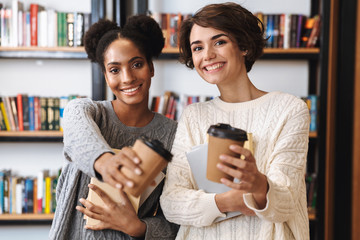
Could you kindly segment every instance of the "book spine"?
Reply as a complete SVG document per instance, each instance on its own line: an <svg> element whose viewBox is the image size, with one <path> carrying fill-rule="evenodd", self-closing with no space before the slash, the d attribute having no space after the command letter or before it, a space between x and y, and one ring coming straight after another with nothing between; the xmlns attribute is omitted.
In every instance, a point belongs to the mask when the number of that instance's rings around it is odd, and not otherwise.
<svg viewBox="0 0 360 240"><path fill-rule="evenodd" d="M40 116L41 111L40 100L38 96L35 96L34 99L34 127L36 131L41 130L41 114Z"/></svg>
<svg viewBox="0 0 360 240"><path fill-rule="evenodd" d="M60 103L59 107L60 115L60 131L63 131L63 118L64 110L69 100L67 96L63 96L61 97L60 98Z"/></svg>
<svg viewBox="0 0 360 240"><path fill-rule="evenodd" d="M23 109L22 98L22 94L17 94L16 101L17 99L18 117L19 131L23 131L24 130L23 117Z"/></svg>
<svg viewBox="0 0 360 240"><path fill-rule="evenodd" d="M4 117L2 113L1 108L0 109L0 130L4 131L5 130L6 131L7 130Z"/></svg>
<svg viewBox="0 0 360 240"><path fill-rule="evenodd" d="M38 46L38 11L39 5L37 4L30 4L30 32L31 46Z"/></svg>
<svg viewBox="0 0 360 240"><path fill-rule="evenodd" d="M46 130L50 129L48 127L47 117L48 119L47 114L47 98L45 97L41 97L40 100L40 106L41 110L40 114L41 118L41 130Z"/></svg>
<svg viewBox="0 0 360 240"><path fill-rule="evenodd" d="M10 131L11 129L9 119L7 115L4 102L3 103L3 98L0 98L0 106L2 114L3 115L5 124L7 131Z"/></svg>
<svg viewBox="0 0 360 240"><path fill-rule="evenodd" d="M50 176L49 176L45 178L45 190L46 188L45 193L45 213L48 214L51 212L51 184L52 180Z"/></svg>
<svg viewBox="0 0 360 240"><path fill-rule="evenodd" d="M4 213L9 213L10 211L10 198L9 196L10 192L9 190L10 186L10 180L11 174L10 170L6 170L8 171L5 171L4 180Z"/></svg>
<svg viewBox="0 0 360 240"><path fill-rule="evenodd" d="M15 128L16 131L19 131L18 115L17 106L17 102L16 97L10 97L9 100L10 98L11 107L14 118Z"/></svg>
<svg viewBox="0 0 360 240"><path fill-rule="evenodd" d="M308 97L310 100L310 131L317 131L317 105L318 107L317 96L315 95L309 95Z"/></svg>
<svg viewBox="0 0 360 240"><path fill-rule="evenodd" d="M67 13L66 16L66 26L67 46L72 47L74 47L74 13Z"/></svg>
<svg viewBox="0 0 360 240"><path fill-rule="evenodd" d="M16 213L18 214L22 214L22 207L23 191L23 187L21 181L21 179L17 179L16 188Z"/></svg>
<svg viewBox="0 0 360 240"><path fill-rule="evenodd" d="M29 130L30 128L30 120L29 103L29 99L27 95L25 93L22 97L23 115L23 126L24 130Z"/></svg>
<svg viewBox="0 0 360 240"><path fill-rule="evenodd" d="M33 193L34 187L34 183L33 179L29 178L26 178L25 183L25 198L26 200L25 205L25 209L26 209L25 213L33 213L34 209L33 195L35 194Z"/></svg>
<svg viewBox="0 0 360 240"><path fill-rule="evenodd" d="M54 98L54 102L53 109L54 113L53 126L53 130L59 131L60 129L60 99L58 98Z"/></svg>
<svg viewBox="0 0 360 240"><path fill-rule="evenodd" d="M37 213L43 213L43 199L44 177L44 173L43 171L39 171L37 175Z"/></svg>
<svg viewBox="0 0 360 240"><path fill-rule="evenodd" d="M15 131L16 129L14 117L12 110L10 98L9 96L4 96L3 100L4 102L5 109L10 125L10 127L11 131Z"/></svg>
<svg viewBox="0 0 360 240"><path fill-rule="evenodd" d="M29 129L30 131L34 131L35 129L35 120L34 103L34 96L30 96L28 97L29 103Z"/></svg>

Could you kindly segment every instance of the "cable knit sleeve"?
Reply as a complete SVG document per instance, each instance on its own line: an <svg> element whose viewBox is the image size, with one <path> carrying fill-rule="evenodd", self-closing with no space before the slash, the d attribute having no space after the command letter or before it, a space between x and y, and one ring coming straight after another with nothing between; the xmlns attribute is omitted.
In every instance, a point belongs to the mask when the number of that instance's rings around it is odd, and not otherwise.
<svg viewBox="0 0 360 240"><path fill-rule="evenodd" d="M259 217L270 222L279 223L291 220L296 215L302 215L299 217L304 218L303 222L307 222L307 214L302 206L306 200L306 196L304 184L304 176L306 168L306 162L308 146L309 122L309 112L305 104L301 100L287 99L292 103L288 105L285 112L279 115L278 121L274 121L274 130L271 135L268 148L271 152L266 173L269 185L269 190L267 196L267 205L264 209L258 210L251 193L244 195L244 199L247 206L256 212ZM297 226L289 226L292 228ZM291 225L291 221L288 223Z"/></svg>
<svg viewBox="0 0 360 240"><path fill-rule="evenodd" d="M196 145L196 141L193 137L201 136L199 127L194 127L194 120L190 126L189 122L198 114L190 112L195 109L191 106L190 106L185 109L179 122L172 151L174 155L172 161L168 164L167 173L164 189L160 201L165 217L170 221L181 225L206 226L210 226L216 217L225 216L219 210L215 202L215 194L205 193L204 191L195 189L195 184L193 180L191 172L185 153L190 150L192 146Z"/></svg>
<svg viewBox="0 0 360 240"><path fill-rule="evenodd" d="M91 177L95 177L95 172L93 167L95 160L105 152L112 152L111 148L104 139L96 122L103 116L102 111L91 99L83 98L73 100L68 103L64 111L64 123L63 127L64 131L64 154L67 160L74 162L80 170Z"/></svg>

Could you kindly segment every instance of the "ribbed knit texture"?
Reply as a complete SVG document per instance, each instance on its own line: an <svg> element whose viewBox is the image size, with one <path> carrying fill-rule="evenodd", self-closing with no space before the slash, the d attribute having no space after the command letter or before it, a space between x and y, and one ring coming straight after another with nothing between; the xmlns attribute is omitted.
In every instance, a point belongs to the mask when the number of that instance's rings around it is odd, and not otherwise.
<svg viewBox="0 0 360 240"><path fill-rule="evenodd" d="M193 104L185 109L179 123L172 150L174 155L173 161L168 165L166 182L160 201L165 216L170 221L181 225L177 239L185 239L252 240L266 239L285 240L293 239L304 240L309 239L309 229L306 196L305 177L309 127L309 111L304 101L294 96L278 92L271 92L257 99L242 103L227 103L218 98L208 102ZM254 148L254 155L258 170L266 175L269 183L269 190L267 196L267 206L263 209L258 209L251 194L244 195L245 204L255 212L257 216L248 216L242 215L217 223L213 223L214 219L222 215L215 203L214 194L195 189L195 184L185 153L194 146L205 143L208 126L217 123L227 123L234 127L240 128L253 134Z"/></svg>
<svg viewBox="0 0 360 240"><path fill-rule="evenodd" d="M93 167L95 160L105 152L112 152L112 148L122 149L125 146L132 146L136 139L142 135L157 139L163 143L166 149L171 149L177 126L176 122L165 117L159 114L155 114L154 119L146 126L141 128L125 126L117 117L110 101L93 101L89 99L77 99L69 102L64 113L64 152L67 162L63 168L62 173L59 179L56 196L57 204L55 215L49 235L50 239L78 240L82 239L86 240L99 239L131 239L131 237L121 232L112 230L93 231L84 229L85 222L83 214L75 209L76 205L80 205L79 198L86 198L88 194L88 185L90 182L90 177L95 177L95 172ZM140 208L138 214L139 218L147 224L147 229L145 239L174 239L177 232L178 226L170 223L165 219L159 206L159 199L163 186L162 182L143 204ZM158 208L156 216L153 216Z"/></svg>

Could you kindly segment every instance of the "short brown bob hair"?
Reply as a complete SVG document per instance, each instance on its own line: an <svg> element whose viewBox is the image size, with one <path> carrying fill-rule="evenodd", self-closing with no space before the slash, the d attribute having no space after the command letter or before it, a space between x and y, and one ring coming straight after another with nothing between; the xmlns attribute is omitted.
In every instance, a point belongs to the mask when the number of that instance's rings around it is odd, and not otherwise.
<svg viewBox="0 0 360 240"><path fill-rule="evenodd" d="M250 71L255 61L261 57L267 39L264 38L264 25L259 19L246 9L238 4L229 2L228 3L218 4L210 4L202 8L195 13L195 15L185 20L181 25L179 37L180 62L185 64L188 68L194 69L190 44L190 35L193 25L196 24L202 27L210 27L227 33L233 41L235 40L240 50L248 52L245 58L245 64L248 73Z"/></svg>

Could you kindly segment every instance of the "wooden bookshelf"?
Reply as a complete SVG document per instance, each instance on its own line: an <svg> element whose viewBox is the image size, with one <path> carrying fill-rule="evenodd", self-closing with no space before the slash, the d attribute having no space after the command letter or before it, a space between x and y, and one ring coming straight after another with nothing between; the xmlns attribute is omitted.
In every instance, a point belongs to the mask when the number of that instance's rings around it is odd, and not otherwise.
<svg viewBox="0 0 360 240"><path fill-rule="evenodd" d="M63 140L63 132L61 131L0 131L0 142L62 142Z"/></svg>
<svg viewBox="0 0 360 240"><path fill-rule="evenodd" d="M52 220L54 216L54 214L53 213L49 214L37 214L29 213L27 214L0 214L0 221L28 221L47 220Z"/></svg>
<svg viewBox="0 0 360 240"><path fill-rule="evenodd" d="M0 58L18 58L37 59L41 58L50 59L54 58L55 59L87 59L87 55L85 51L84 47L0 47Z"/></svg>

